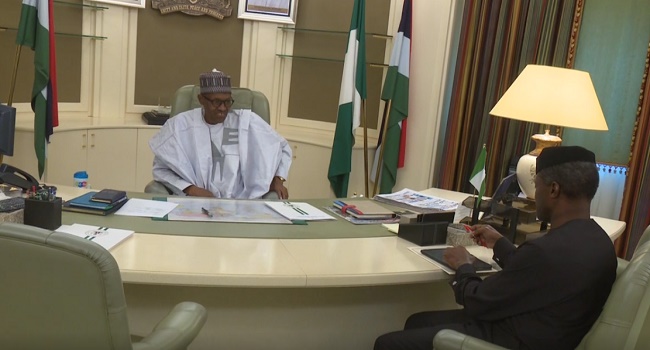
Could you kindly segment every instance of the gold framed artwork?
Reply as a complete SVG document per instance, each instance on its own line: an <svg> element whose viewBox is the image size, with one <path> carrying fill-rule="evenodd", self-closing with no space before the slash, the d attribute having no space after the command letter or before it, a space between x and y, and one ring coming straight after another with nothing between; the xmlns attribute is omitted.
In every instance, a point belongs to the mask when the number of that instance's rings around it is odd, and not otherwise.
<svg viewBox="0 0 650 350"><path fill-rule="evenodd" d="M238 14L238 18L244 19L282 23L291 24L295 24L296 18L296 14L297 0L241 0L239 3Z"/></svg>
<svg viewBox="0 0 650 350"><path fill-rule="evenodd" d="M93 2L102 3L112 4L117 5L133 7L141 8L145 8L146 0L92 0Z"/></svg>

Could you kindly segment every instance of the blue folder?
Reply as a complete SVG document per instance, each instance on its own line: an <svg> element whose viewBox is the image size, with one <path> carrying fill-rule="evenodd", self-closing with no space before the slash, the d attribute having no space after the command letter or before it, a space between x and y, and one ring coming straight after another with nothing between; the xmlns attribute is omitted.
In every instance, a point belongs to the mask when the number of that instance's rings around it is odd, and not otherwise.
<svg viewBox="0 0 650 350"><path fill-rule="evenodd" d="M125 197L119 201L111 204L109 203L96 202L91 200L93 196L98 192L92 191L80 196L72 199L67 202L71 206L77 207L88 208L99 210L108 210L127 199Z"/></svg>

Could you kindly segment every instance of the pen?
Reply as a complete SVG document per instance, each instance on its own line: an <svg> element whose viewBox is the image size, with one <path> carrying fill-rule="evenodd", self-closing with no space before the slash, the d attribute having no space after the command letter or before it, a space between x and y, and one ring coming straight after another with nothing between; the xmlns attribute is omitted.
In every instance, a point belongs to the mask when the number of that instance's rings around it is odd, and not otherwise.
<svg viewBox="0 0 650 350"><path fill-rule="evenodd" d="M213 216L213 214L208 210L207 209L202 207L201 209L203 214L205 214L207 217L212 218Z"/></svg>

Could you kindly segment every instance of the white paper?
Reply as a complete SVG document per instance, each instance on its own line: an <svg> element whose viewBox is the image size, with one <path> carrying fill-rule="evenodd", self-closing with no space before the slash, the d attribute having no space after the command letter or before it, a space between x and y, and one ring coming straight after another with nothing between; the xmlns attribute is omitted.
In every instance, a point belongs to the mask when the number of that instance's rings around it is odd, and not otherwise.
<svg viewBox="0 0 650 350"><path fill-rule="evenodd" d="M275 201L269 201L264 203L281 215L290 220L304 220L308 221L327 220L335 220L335 218L307 203L301 202Z"/></svg>
<svg viewBox="0 0 650 350"><path fill-rule="evenodd" d="M178 204L172 202L131 198L118 211L114 213L115 215L130 216L162 218L174 209Z"/></svg>
<svg viewBox="0 0 650 350"><path fill-rule="evenodd" d="M66 233L95 242L104 248L109 250L124 240L133 235L134 231L87 225L79 224L75 224L71 225L63 225L56 230L57 232Z"/></svg>

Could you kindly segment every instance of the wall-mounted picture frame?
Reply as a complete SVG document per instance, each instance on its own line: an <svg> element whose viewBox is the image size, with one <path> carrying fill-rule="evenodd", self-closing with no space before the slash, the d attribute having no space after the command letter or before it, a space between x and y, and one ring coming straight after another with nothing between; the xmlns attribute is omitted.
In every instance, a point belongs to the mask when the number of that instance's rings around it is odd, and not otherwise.
<svg viewBox="0 0 650 350"><path fill-rule="evenodd" d="M238 18L243 19L274 22L279 23L292 24L296 24L296 10L298 0L240 0L238 10Z"/></svg>
<svg viewBox="0 0 650 350"><path fill-rule="evenodd" d="M93 2L100 3L114 4L115 5L125 6L141 8L145 8L146 6L146 0L92 0Z"/></svg>

